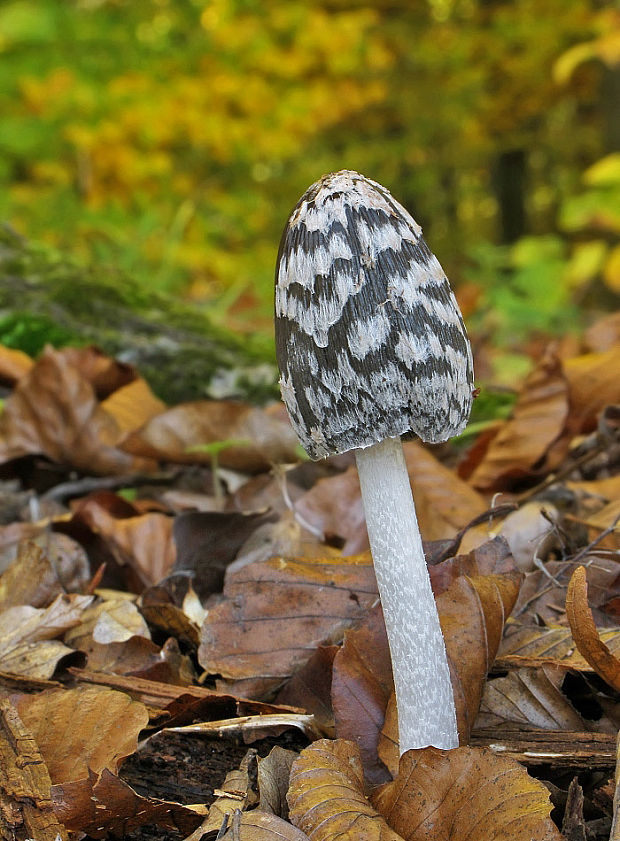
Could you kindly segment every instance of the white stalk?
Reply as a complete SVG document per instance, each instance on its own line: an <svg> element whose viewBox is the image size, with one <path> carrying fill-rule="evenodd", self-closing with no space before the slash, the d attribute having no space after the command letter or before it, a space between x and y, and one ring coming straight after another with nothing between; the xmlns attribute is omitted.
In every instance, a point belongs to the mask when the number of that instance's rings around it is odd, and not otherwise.
<svg viewBox="0 0 620 841"><path fill-rule="evenodd" d="M459 746L454 700L446 651L426 563L402 446L400 438L389 438L368 448L355 450L370 544L391 654L398 712L400 752L432 745L439 748L450 749Z"/></svg>

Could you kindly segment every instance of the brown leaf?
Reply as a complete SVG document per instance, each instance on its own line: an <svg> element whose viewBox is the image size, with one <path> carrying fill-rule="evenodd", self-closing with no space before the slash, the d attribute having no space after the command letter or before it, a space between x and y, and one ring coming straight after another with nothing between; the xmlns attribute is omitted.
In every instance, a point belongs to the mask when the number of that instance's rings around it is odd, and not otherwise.
<svg viewBox="0 0 620 841"><path fill-rule="evenodd" d="M54 672L59 661L74 652L55 638L61 636L65 631L79 623L82 612L91 603L93 596L63 595L58 596L46 609L39 609L26 605L11 607L0 614L0 670L36 678L49 679Z"/></svg>
<svg viewBox="0 0 620 841"><path fill-rule="evenodd" d="M126 434L137 429L166 410L166 404L155 396L146 381L141 378L136 378L131 382L116 390L102 402L101 406L107 413L115 419L122 433Z"/></svg>
<svg viewBox="0 0 620 841"><path fill-rule="evenodd" d="M288 705L301 708L314 716L316 724L326 736L334 737L334 714L332 710L331 696L332 684L332 672L334 660L341 647L334 645L330 646L319 646L304 666L296 672L279 693L276 698L276 703Z"/></svg>
<svg viewBox="0 0 620 841"><path fill-rule="evenodd" d="M257 472L268 469L272 463L291 462L298 460L297 451L298 441L289 424L276 417L272 417L267 411L230 401L198 401L179 405L152 419L139 430L129 435L123 443L123 449L135 455L180 463L211 463L211 455L207 452L188 452L191 448L222 441L242 441L248 443L233 445L222 450L217 457L220 466L247 472Z"/></svg>
<svg viewBox="0 0 620 841"><path fill-rule="evenodd" d="M604 352L584 355L567 360L563 364L565 375L569 385L569 395L571 410L571 426L577 432L587 432L596 428L597 415L607 406L620 402L620 378L617 373L620 369L620 344Z"/></svg>
<svg viewBox="0 0 620 841"><path fill-rule="evenodd" d="M55 814L69 830L83 832L94 838L121 837L146 824L178 830L184 836L191 832L201 820L201 815L177 803L151 799L139 795L126 783L104 768L99 776L91 772L88 778L51 786L51 796Z"/></svg>
<svg viewBox="0 0 620 841"><path fill-rule="evenodd" d="M135 369L131 365L119 361L108 356L96 346L92 345L84 347L66 347L56 352L79 372L80 376L91 384L99 400L103 400L118 389L122 388L136 379Z"/></svg>
<svg viewBox="0 0 620 841"><path fill-rule="evenodd" d="M562 436L569 414L569 398L568 385L559 360L548 354L526 379L510 419L506 421L491 441L482 459L471 475L469 481L476 488L487 491L508 489L515 480L539 475L559 463L566 450L555 453L551 463L548 455L553 445Z"/></svg>
<svg viewBox="0 0 620 841"><path fill-rule="evenodd" d="M88 559L82 547L70 538L64 535L48 532L36 541L25 541L19 545L17 558L0 577L0 608L3 610L16 605L30 605L34 607L47 606L55 597L78 584L84 585L88 579ZM49 551L43 551L43 545ZM50 558L50 554L54 559L54 563Z"/></svg>
<svg viewBox="0 0 620 841"><path fill-rule="evenodd" d="M620 310L606 315L599 319L586 330L585 335L585 341L589 350L596 352L603 352L611 349L615 346L620 345Z"/></svg>
<svg viewBox="0 0 620 841"><path fill-rule="evenodd" d="M89 770L99 774L104 768L116 773L120 760L134 752L137 747L138 733L148 724L148 713L145 706L123 693L101 687L79 687L74 689L47 690L36 695L23 695L16 702L16 708L25 725L31 732L46 762L53 783L64 783L89 777Z"/></svg>
<svg viewBox="0 0 620 841"><path fill-rule="evenodd" d="M496 732L503 727L526 729L542 729L584 732L617 732L617 728L605 716L595 720L583 718L562 691L562 684L566 675L566 669L557 666L548 665L539 667L513 670L506 677L497 677L487 682L476 724L476 729L492 728Z"/></svg>
<svg viewBox="0 0 620 841"><path fill-rule="evenodd" d="M176 553L172 538L173 518L161 513L149 513L136 516L116 516L114 509L110 510L107 500L115 495L94 494L80 501L76 507L74 518L86 524L93 532L102 536L119 565L130 565L143 585L154 584L169 574L174 564Z"/></svg>
<svg viewBox="0 0 620 841"><path fill-rule="evenodd" d="M257 753L255 749L250 749L243 758L238 769L234 769L228 772L223 783L216 792L216 798L209 808L209 813L201 825L191 837L193 839L198 839L211 832L217 832L225 821L229 821L233 813L238 810L245 811L258 803L258 796L255 786L257 775Z"/></svg>
<svg viewBox="0 0 620 841"><path fill-rule="evenodd" d="M386 707L393 690L393 681L390 655L381 606L369 610L361 624L346 633L343 645L335 658L332 682L332 701L334 709L337 737L355 742L360 750L366 778L371 785L387 781L388 774L377 753L380 734L383 727Z"/></svg>
<svg viewBox="0 0 620 841"><path fill-rule="evenodd" d="M292 765L298 755L293 751L284 749L276 745L265 759L258 758L258 773L259 807L263 812L271 813L284 819L288 819L288 804L286 798Z"/></svg>
<svg viewBox="0 0 620 841"><path fill-rule="evenodd" d="M94 603L85 608L78 621L65 635L65 642L75 648L88 651L91 640L103 644L126 641L135 636L150 638L150 634L145 621L132 599L125 594L106 593L106 599L99 599Z"/></svg>
<svg viewBox="0 0 620 841"><path fill-rule="evenodd" d="M613 688L620 691L620 660L613 655L605 644L600 640L588 602L587 590L586 571L583 566L578 566L569 583L566 598L566 611L572 634L578 649L584 658L601 677Z"/></svg>
<svg viewBox="0 0 620 841"><path fill-rule="evenodd" d="M229 824L229 828L221 837L223 841L273 841L308 841L307 835L289 823L274 815L257 810L243 813L239 812L233 814Z"/></svg>
<svg viewBox="0 0 620 841"><path fill-rule="evenodd" d="M34 361L25 353L19 350L6 347L0 345L0 381L7 385L13 385L29 372L34 364Z"/></svg>
<svg viewBox="0 0 620 841"><path fill-rule="evenodd" d="M595 671L577 651L570 630L564 627L534 626L527 625L511 630L511 634L505 634L500 647L496 661L501 668L518 668L522 666L540 667L546 664L559 664L577 671ZM620 628L598 629L599 636L613 654L620 656Z"/></svg>
<svg viewBox="0 0 620 841"><path fill-rule="evenodd" d="M495 755L488 749L462 747L447 752L430 747L406 752L401 759L398 778L373 792L372 803L405 841L460 841L472 838L482 841L509 838L513 841L561 841L561 835L549 817L551 809L548 790L542 783L529 777L524 768L513 760Z"/></svg>
<svg viewBox="0 0 620 841"><path fill-rule="evenodd" d="M116 448L122 433L116 421L101 408L91 384L61 352L48 347L43 352L30 372L20 380L12 394L7 398L0 420L0 459L7 460L30 454L43 454L54 461L93 473L117 474L148 467L150 463L139 460Z"/></svg>
<svg viewBox="0 0 620 841"><path fill-rule="evenodd" d="M198 655L200 664L211 674L220 674L228 680L261 679L263 691L277 686L304 664L319 645L339 640L344 632L377 598L376 582L369 554L336 561L331 560L293 559L274 558L269 561L250 564L228 576L224 590L224 600L209 611L202 629L202 640Z"/></svg>
<svg viewBox="0 0 620 841"><path fill-rule="evenodd" d="M341 740L319 740L304 750L292 766L288 798L291 822L316 841L326 841L337 838L364 839L368 841L402 841L402 837L392 830L381 816L370 804L364 795L363 771L358 749L352 742Z"/></svg>

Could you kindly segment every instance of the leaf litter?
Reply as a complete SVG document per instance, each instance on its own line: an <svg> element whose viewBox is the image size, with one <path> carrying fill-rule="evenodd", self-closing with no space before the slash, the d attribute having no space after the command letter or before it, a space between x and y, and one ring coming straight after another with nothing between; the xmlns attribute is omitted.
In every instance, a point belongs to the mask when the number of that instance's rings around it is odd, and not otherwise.
<svg viewBox="0 0 620 841"><path fill-rule="evenodd" d="M357 477L351 455L305 464L279 404L263 409L232 401L198 401L167 408L132 367L107 357L96 348L45 350L37 360L0 347L0 379L7 389L0 424L0 690L1 793L9 831L36 838L229 839L411 839L572 838L571 825L596 841L608 837L614 811L616 736L620 723L620 528L620 346L614 320L588 331L581 354L567 359L548 349L519 389L512 414L458 445L427 447L407 441L405 451L449 659L458 713L460 747L450 752L428 748L399 756L390 658L368 545ZM24 773L31 757L36 775Z"/></svg>

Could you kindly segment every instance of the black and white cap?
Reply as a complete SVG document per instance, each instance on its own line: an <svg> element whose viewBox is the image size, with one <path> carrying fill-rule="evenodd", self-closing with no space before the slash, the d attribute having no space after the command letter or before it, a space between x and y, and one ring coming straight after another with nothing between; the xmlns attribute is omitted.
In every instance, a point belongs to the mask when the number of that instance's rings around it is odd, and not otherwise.
<svg viewBox="0 0 620 841"><path fill-rule="evenodd" d="M423 239L420 226L383 186L353 171L344 170L323 177L306 191L290 216L282 236L276 268L275 311L276 348L282 396L294 428L311 459L369 446L386 438L413 432L426 442L442 442L464 430L471 409L473 385L472 355L463 320L445 273Z"/></svg>

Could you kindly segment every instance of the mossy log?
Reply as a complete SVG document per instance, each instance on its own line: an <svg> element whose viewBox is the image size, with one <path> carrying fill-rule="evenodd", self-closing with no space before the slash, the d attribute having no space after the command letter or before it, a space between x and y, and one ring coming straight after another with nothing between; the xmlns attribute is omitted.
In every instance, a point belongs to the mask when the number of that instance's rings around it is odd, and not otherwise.
<svg viewBox="0 0 620 841"><path fill-rule="evenodd" d="M30 243L6 226L0 226L0 343L23 350L34 357L47 342L57 346L95 344L107 353L135 366L161 398L171 403L206 397L237 397L257 402L276 396L276 372L271 338L241 338L213 324L204 310L150 291L119 272L93 266L85 267L49 247Z"/></svg>

